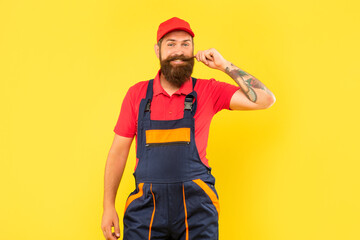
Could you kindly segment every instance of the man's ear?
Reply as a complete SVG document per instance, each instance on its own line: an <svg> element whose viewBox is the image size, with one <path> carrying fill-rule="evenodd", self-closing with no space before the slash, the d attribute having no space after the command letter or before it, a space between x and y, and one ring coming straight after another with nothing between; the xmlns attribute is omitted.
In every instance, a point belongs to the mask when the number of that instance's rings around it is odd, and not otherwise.
<svg viewBox="0 0 360 240"><path fill-rule="evenodd" d="M154 48L155 52L156 55L159 60L159 48L158 44L155 44Z"/></svg>

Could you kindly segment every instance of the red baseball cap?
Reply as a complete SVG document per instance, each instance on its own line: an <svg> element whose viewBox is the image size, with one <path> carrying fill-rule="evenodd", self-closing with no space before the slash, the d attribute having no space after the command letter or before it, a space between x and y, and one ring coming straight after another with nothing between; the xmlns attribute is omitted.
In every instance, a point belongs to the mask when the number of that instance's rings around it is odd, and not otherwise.
<svg viewBox="0 0 360 240"><path fill-rule="evenodd" d="M189 23L184 20L181 19L176 17L172 17L174 18L169 19L164 22L162 22L159 26L157 33L157 42L165 35L170 32L176 30L182 30L188 32L193 38L194 36L194 34L190 27Z"/></svg>

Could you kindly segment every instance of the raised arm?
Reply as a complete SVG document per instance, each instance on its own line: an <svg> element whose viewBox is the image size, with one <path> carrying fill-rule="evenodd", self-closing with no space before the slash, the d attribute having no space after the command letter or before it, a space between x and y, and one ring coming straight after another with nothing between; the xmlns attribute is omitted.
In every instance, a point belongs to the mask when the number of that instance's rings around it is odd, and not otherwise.
<svg viewBox="0 0 360 240"><path fill-rule="evenodd" d="M230 102L230 109L235 110L246 110L263 109L268 108L274 104L276 100L274 94L261 83L258 79L242 70L223 58L219 52L216 49L212 48L204 51L199 51L195 56L197 60L202 62L206 65L211 68L220 70L228 74L240 87L241 91L237 91L233 96Z"/></svg>

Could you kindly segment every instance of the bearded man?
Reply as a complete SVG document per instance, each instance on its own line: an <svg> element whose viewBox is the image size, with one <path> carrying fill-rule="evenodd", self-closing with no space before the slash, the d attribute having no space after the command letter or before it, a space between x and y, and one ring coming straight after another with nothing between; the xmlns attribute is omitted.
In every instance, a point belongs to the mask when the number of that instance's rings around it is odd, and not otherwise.
<svg viewBox="0 0 360 240"><path fill-rule="evenodd" d="M155 52L160 61L161 68L154 79L140 82L130 87L123 101L119 117L114 129L115 135L108 157L105 170L104 209L101 228L106 239L116 239L120 237L119 219L115 207L115 198L127 159L132 140L136 135L136 163L134 172L135 182L135 190L129 194L125 205L123 222L124 226L123 239L130 240L158 239L171 240L195 240L200 239L213 240L218 239L218 221L220 210L218 195L215 188L215 180L206 157L206 149L211 118L222 109L237 110L266 109L275 103L275 97L260 81L223 58L218 51L213 48L197 52L194 56L194 34L188 22L175 17L160 24L157 33L157 44L155 44ZM191 77L195 59L211 68L221 70L230 76L239 86L233 85L211 79L198 79Z"/></svg>

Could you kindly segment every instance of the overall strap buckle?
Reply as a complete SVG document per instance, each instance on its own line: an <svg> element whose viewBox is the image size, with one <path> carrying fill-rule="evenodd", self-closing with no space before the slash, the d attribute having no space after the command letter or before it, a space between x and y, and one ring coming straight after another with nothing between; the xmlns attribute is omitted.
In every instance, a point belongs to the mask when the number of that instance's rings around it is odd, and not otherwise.
<svg viewBox="0 0 360 240"><path fill-rule="evenodd" d="M151 100L149 98L145 108L145 112L151 112L150 109L151 104Z"/></svg>
<svg viewBox="0 0 360 240"><path fill-rule="evenodd" d="M193 98L195 97L191 96L187 96L185 99L184 106L184 110L189 110L191 111L192 110L193 102Z"/></svg>

